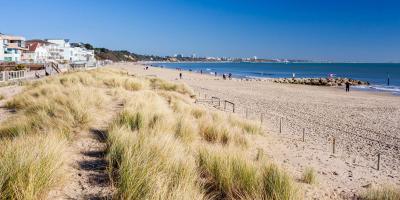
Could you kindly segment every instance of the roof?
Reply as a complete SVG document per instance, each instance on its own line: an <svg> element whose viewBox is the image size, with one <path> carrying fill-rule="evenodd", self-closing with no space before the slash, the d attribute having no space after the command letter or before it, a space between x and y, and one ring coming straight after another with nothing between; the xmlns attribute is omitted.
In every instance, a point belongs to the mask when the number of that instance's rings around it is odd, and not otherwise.
<svg viewBox="0 0 400 200"><path fill-rule="evenodd" d="M55 38L51 38L49 39L45 39L45 41L63 41L67 43L68 41L69 43L69 39L59 39Z"/></svg>
<svg viewBox="0 0 400 200"><path fill-rule="evenodd" d="M16 36L8 35L0 34L0 38L8 40L25 40L25 38L21 36Z"/></svg>
<svg viewBox="0 0 400 200"><path fill-rule="evenodd" d="M38 39L34 39L32 40L28 40L24 43L28 44L33 43L47 44L51 44L52 43L42 40Z"/></svg>
<svg viewBox="0 0 400 200"><path fill-rule="evenodd" d="M36 49L36 48L41 46L44 45L52 44L52 43L45 41L37 39L33 40L29 40L25 42L26 45L28 49L28 51L34 52Z"/></svg>
<svg viewBox="0 0 400 200"><path fill-rule="evenodd" d="M36 42L27 44L25 45L28 47L28 51L34 52L39 45L40 47L40 43Z"/></svg>

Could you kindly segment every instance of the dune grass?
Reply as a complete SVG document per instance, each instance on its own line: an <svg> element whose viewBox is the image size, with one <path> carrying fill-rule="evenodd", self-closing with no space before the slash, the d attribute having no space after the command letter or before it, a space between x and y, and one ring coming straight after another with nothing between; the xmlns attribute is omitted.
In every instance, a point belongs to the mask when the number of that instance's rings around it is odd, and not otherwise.
<svg viewBox="0 0 400 200"><path fill-rule="evenodd" d="M285 172L281 170L275 165L271 164L272 165L266 166L262 169L262 185L261 183L262 189L262 199L279 200L289 200L300 199L297 196L297 190L293 183L291 179Z"/></svg>
<svg viewBox="0 0 400 200"><path fill-rule="evenodd" d="M305 169L302 175L301 180L303 182L309 184L316 184L317 180L316 179L316 174L314 169L309 167Z"/></svg>
<svg viewBox="0 0 400 200"><path fill-rule="evenodd" d="M384 186L382 187L376 188L372 188L370 189L361 196L361 199L366 200L399 200L400 198L400 190L399 188L395 188L391 186Z"/></svg>
<svg viewBox="0 0 400 200"><path fill-rule="evenodd" d="M65 171L63 170L65 159L65 153L67 142L53 135L44 135L40 136L31 136L4 141L1 142L0 151L0 199L40 199L45 197L48 190L57 185L61 184L66 177Z"/></svg>
<svg viewBox="0 0 400 200"><path fill-rule="evenodd" d="M114 197L118 199L274 199L296 199L297 194L291 178L276 167L272 167L262 159L254 161L248 158L246 149L249 145L248 135L262 134L259 124L220 112L209 111L193 103L193 92L184 85L178 85L157 79L147 79L149 87L133 92L124 92L124 108L110 125L109 129L108 146L109 173L113 180L117 191Z"/></svg>
<svg viewBox="0 0 400 200"><path fill-rule="evenodd" d="M121 77L120 73L111 70L69 73L25 84L25 89L6 103L6 107L17 112L0 124L0 199L43 199L50 189L61 185L63 179L67 179L68 175L64 170L66 163L66 149L75 136L76 132L88 127L95 117L100 114L111 100L107 94L110 89L104 82L105 77ZM129 81L121 81L118 87L131 91L136 89ZM125 75L120 79L129 79Z"/></svg>
<svg viewBox="0 0 400 200"><path fill-rule="evenodd" d="M44 199L49 190L60 185L69 176L65 171L68 144L75 139L75 133L89 127L96 117L102 114L112 102L122 102L124 109L109 123L107 142L107 159L109 163L108 170L113 183L116 188L114 199L258 199L296 199L295 187L288 175L263 159L249 159L248 148L251 144L248 136L262 133L259 124L220 112L213 112L193 103L193 91L184 84L175 84L161 79L132 76L117 70L104 69L84 72L67 73L26 84L24 91L7 102L5 106L16 111L15 115L0 124L0 199Z"/></svg>
<svg viewBox="0 0 400 200"><path fill-rule="evenodd" d="M259 194L259 185L257 168L250 162L243 158L244 157L240 153L229 150L219 149L217 150L203 149L199 151L198 163L205 187L209 191L207 191L213 198L220 199L255 199Z"/></svg>

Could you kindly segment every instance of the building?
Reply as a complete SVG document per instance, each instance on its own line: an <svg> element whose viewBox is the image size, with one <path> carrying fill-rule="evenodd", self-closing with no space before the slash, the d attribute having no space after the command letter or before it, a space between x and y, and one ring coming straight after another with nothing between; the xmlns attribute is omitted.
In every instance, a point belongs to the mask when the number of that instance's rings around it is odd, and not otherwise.
<svg viewBox="0 0 400 200"><path fill-rule="evenodd" d="M51 44L51 43L41 40L27 40L26 43L27 50L23 52L22 58L21 60L26 63L46 63L48 58L49 58L50 54L48 51L46 46Z"/></svg>
<svg viewBox="0 0 400 200"><path fill-rule="evenodd" d="M82 47L75 47L70 49L70 60L72 63L79 62L95 62L95 57L94 50L88 50Z"/></svg>
<svg viewBox="0 0 400 200"><path fill-rule="evenodd" d="M56 61L60 63L68 63L70 60L70 49L71 47L68 39L45 39L45 41L49 43L46 47L47 51L48 51L49 55L47 59L49 61Z"/></svg>
<svg viewBox="0 0 400 200"><path fill-rule="evenodd" d="M43 64L45 63L54 62L60 64L80 64L86 66L90 66L95 65L96 62L94 50L90 50L86 49L83 45L74 46L70 44L68 39L55 39L37 40L33 40L25 41L25 38L18 36L12 36L0 34L0 62L35 63Z"/></svg>
<svg viewBox="0 0 400 200"><path fill-rule="evenodd" d="M1 33L0 36L0 62L4 61L4 54L6 46L5 41L6 40L3 40Z"/></svg>
<svg viewBox="0 0 400 200"><path fill-rule="evenodd" d="M0 49L2 53L0 55L0 61L5 62L21 62L21 59L23 51L27 50L25 46L25 38L20 36L15 36L0 34L0 43L1 41Z"/></svg>
<svg viewBox="0 0 400 200"><path fill-rule="evenodd" d="M71 46L68 39L48 39L44 41L50 43L46 45L47 51L49 52L49 56L48 58L49 60L53 60L62 63L68 63L72 64L81 63L96 62L95 57L94 50L88 50L85 48L77 45Z"/></svg>

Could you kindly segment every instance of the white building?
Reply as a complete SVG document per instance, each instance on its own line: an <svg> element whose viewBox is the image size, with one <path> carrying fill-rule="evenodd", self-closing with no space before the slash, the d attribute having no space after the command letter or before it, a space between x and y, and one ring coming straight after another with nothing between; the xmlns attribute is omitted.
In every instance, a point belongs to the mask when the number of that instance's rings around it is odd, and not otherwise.
<svg viewBox="0 0 400 200"><path fill-rule="evenodd" d="M28 40L30 41L26 41L26 46L28 50L23 52L22 57L22 61L28 63L46 63L46 62L50 55L50 54L45 46L50 45L50 43L42 40Z"/></svg>
<svg viewBox="0 0 400 200"><path fill-rule="evenodd" d="M78 63L82 63L93 62L97 61L95 59L94 50L88 50L84 48L80 47L72 47L68 40L66 39L49 39L45 41L50 43L51 44L46 45L47 51L48 51L50 55L48 59L51 60L55 60L62 63L72 63L70 64Z"/></svg>
<svg viewBox="0 0 400 200"><path fill-rule="evenodd" d="M0 57L0 61L3 62L20 62L21 60L22 52L26 50L25 45L25 38L20 36L12 36L8 35L0 34L0 51L1 49Z"/></svg>
<svg viewBox="0 0 400 200"><path fill-rule="evenodd" d="M45 41L49 43L46 47L47 51L48 51L49 55L47 59L49 60L53 60L62 63L68 63L70 60L70 49L71 47L68 39L46 39Z"/></svg>
<svg viewBox="0 0 400 200"><path fill-rule="evenodd" d="M4 54L6 45L5 44L5 39L4 41L1 35L0 36L0 62L4 61Z"/></svg>
<svg viewBox="0 0 400 200"><path fill-rule="evenodd" d="M71 48L71 58L72 62L95 62L95 59L94 50L88 50L84 48L80 47L73 47L75 48Z"/></svg>

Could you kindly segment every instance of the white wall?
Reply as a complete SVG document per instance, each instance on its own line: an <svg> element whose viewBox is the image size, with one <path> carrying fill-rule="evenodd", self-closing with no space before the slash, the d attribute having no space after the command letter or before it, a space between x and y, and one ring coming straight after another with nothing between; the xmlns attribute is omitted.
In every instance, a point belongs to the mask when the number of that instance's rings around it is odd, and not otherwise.
<svg viewBox="0 0 400 200"><path fill-rule="evenodd" d="M4 61L4 46L3 41L0 37L0 61Z"/></svg>
<svg viewBox="0 0 400 200"><path fill-rule="evenodd" d="M88 50L80 47L70 48L71 61L74 62L94 62L95 60L94 55L94 51L92 50Z"/></svg>

